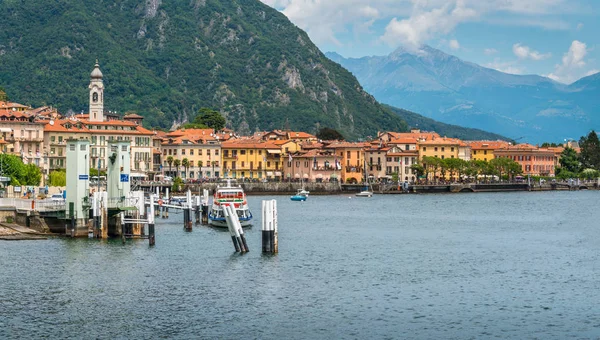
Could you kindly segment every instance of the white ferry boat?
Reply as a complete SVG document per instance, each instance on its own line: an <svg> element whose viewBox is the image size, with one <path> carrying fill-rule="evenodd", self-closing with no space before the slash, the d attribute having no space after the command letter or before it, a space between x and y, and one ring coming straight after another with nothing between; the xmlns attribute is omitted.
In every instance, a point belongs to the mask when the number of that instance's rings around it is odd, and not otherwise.
<svg viewBox="0 0 600 340"><path fill-rule="evenodd" d="M246 196L241 186L235 187L231 185L231 180L227 180L227 185L223 187L218 186L213 197L213 202L208 214L209 224L218 227L227 227L226 220L223 211L223 205L228 204L233 204L238 216L240 223L242 227L247 226L251 224L252 214L248 206Z"/></svg>

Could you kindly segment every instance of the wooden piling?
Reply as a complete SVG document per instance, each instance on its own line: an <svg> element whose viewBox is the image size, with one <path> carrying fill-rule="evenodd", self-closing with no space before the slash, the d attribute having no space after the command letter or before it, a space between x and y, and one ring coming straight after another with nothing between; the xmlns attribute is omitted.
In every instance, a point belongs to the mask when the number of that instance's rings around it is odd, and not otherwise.
<svg viewBox="0 0 600 340"><path fill-rule="evenodd" d="M154 209L154 199L153 195L150 195L150 204L148 216L148 232L149 246L154 246L155 244L155 238Z"/></svg>
<svg viewBox="0 0 600 340"><path fill-rule="evenodd" d="M238 241L234 228L234 223L232 222L232 218L230 214L228 209L228 205L224 205L223 207L223 211L227 224L234 247L236 252L240 252L241 250L241 246L242 246Z"/></svg>
<svg viewBox="0 0 600 340"><path fill-rule="evenodd" d="M195 199L195 205L194 209L195 219L196 224L199 224L200 222L200 211L201 207L200 200L200 196L196 196Z"/></svg>
<svg viewBox="0 0 600 340"><path fill-rule="evenodd" d="M262 223L261 227L262 235L262 249L263 253L277 253L278 251L277 230L278 226L277 217L277 205L276 200L269 200L265 201L262 201Z"/></svg>

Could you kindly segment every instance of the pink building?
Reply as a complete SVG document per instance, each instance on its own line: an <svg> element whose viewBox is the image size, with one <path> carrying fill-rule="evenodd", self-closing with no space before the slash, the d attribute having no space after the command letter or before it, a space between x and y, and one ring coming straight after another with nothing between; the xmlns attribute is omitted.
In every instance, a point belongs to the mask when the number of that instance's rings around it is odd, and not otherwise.
<svg viewBox="0 0 600 340"><path fill-rule="evenodd" d="M284 163L284 171L287 179L289 174L291 178L298 181L302 178L304 181L313 182L322 182L337 181L341 175L341 160L336 158L336 155L331 151L313 149L292 156L292 162L288 158ZM337 168L336 165L336 161L337 159Z"/></svg>

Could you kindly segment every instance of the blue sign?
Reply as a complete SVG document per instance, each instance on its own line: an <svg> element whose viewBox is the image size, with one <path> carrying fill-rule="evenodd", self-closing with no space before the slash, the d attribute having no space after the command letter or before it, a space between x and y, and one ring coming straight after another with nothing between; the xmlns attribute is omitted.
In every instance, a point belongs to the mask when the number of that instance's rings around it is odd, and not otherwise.
<svg viewBox="0 0 600 340"><path fill-rule="evenodd" d="M87 180L89 179L89 175L79 175L79 180Z"/></svg>
<svg viewBox="0 0 600 340"><path fill-rule="evenodd" d="M129 182L129 174L121 174L120 177L120 182Z"/></svg>

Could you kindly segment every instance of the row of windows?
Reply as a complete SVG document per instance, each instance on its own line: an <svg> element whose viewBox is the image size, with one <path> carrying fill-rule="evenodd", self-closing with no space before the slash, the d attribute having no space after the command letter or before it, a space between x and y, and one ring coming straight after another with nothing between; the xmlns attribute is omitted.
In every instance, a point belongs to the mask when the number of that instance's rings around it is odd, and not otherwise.
<svg viewBox="0 0 600 340"><path fill-rule="evenodd" d="M99 145L104 146L111 142L116 141L131 141L131 137L127 136L91 136L91 140L88 136L80 138L83 139L90 140L91 144ZM150 137L135 137L135 143L131 146L150 146ZM63 136L58 136L52 135L49 142L54 143L57 141L61 143L65 140Z"/></svg>
<svg viewBox="0 0 600 340"><path fill-rule="evenodd" d="M386 173L389 174L393 173L394 172L398 173L400 169L400 167L398 166L393 166L395 167L389 166L386 169ZM404 168L404 174L412 174L412 170L410 167L406 166Z"/></svg>
<svg viewBox="0 0 600 340"><path fill-rule="evenodd" d="M189 154L187 155L193 156L197 151L197 155L202 156L203 154L203 149L190 149L186 151L186 149L179 149L175 148L175 149L170 148L166 149L167 148L163 149L163 155L170 155L177 156L178 154L178 149L179 151L179 155L184 155ZM219 155L219 149L213 149L215 151L212 153L215 157ZM206 155L210 156L211 154L211 149L207 149L206 151ZM226 156L226 150L225 149L224 154Z"/></svg>
<svg viewBox="0 0 600 340"><path fill-rule="evenodd" d="M206 167L210 167L214 166L215 167L219 167L219 162L217 161L210 162L210 164L205 164L204 162L200 161L199 160L197 164L195 161L191 160L190 163L190 167L194 167L195 165L200 166ZM165 167L169 166L169 164L167 160L166 160L163 162ZM173 167L173 164L171 164L171 167Z"/></svg>
<svg viewBox="0 0 600 340"><path fill-rule="evenodd" d="M423 152L427 151L427 147L425 146L422 147ZM445 147L441 147L441 152L445 152ZM452 152L454 152L455 147L451 147L450 150ZM438 151L438 147L434 147L434 151L436 152Z"/></svg>
<svg viewBox="0 0 600 340"><path fill-rule="evenodd" d="M229 164L231 164L231 169L237 169L237 161L233 161ZM250 161L252 162L249 162L249 169L252 170L254 169L254 162ZM242 160L240 163L240 168L244 168L246 167L246 163ZM225 161L223 162L223 166L226 170L228 167L228 163L229 162ZM262 169L262 164L264 163L260 161L258 163L258 167L255 169ZM279 169L279 164L278 162L274 162L275 167L275 171ZM271 166L271 162L267 160L266 164L266 168L270 168Z"/></svg>

